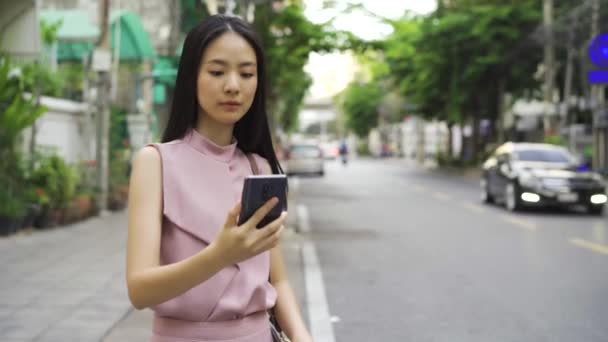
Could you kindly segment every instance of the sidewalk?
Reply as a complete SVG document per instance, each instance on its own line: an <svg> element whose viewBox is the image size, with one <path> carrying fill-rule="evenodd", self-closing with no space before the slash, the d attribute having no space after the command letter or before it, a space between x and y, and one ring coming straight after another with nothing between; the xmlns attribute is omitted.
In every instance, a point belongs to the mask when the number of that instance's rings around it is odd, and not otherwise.
<svg viewBox="0 0 608 342"><path fill-rule="evenodd" d="M0 339L4 342L43 341L110 341L147 341L150 335L150 324L153 313L149 310L137 311L132 308L128 299L125 276L125 256L127 217L126 212L119 212L103 218L93 218L74 225L12 236L0 239ZM291 283L303 309L304 318L308 318L305 307L303 269L299 238L292 228L296 222L296 215L292 212L283 240L283 248Z"/></svg>

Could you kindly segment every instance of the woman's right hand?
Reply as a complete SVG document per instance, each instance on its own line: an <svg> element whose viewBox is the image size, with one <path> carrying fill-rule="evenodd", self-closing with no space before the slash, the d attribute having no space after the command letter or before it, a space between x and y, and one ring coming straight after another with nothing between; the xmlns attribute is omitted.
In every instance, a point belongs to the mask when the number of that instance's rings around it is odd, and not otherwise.
<svg viewBox="0 0 608 342"><path fill-rule="evenodd" d="M283 224L287 216L287 212L282 212L281 216L267 225L259 229L255 227L270 211L279 202L275 196L268 201L254 213L250 219L240 226L238 226L238 218L241 208L240 202L235 205L228 214L224 225L210 246L218 251L222 258L222 262L227 266L235 264L271 249L278 245L281 234L284 228Z"/></svg>

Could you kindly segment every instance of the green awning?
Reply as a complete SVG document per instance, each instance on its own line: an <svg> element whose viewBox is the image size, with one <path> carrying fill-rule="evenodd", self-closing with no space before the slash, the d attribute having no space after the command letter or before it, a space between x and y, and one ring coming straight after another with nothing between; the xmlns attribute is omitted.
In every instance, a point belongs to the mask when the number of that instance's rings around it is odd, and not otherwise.
<svg viewBox="0 0 608 342"><path fill-rule="evenodd" d="M60 22L62 23L57 33L58 45L58 61L81 61L83 55L92 51L99 35L99 28L93 24L87 12L82 10L46 10L41 12L40 18L49 24ZM110 42L113 51L117 33L120 32L120 61L138 62L147 59L154 59L156 54L149 37L144 29L140 19L135 13L128 11L114 11L111 16L111 27Z"/></svg>
<svg viewBox="0 0 608 342"><path fill-rule="evenodd" d="M158 104L166 103L166 86L174 87L176 79L178 61L176 57L160 56L155 61L152 73L154 76L154 102Z"/></svg>
<svg viewBox="0 0 608 342"><path fill-rule="evenodd" d="M163 83L167 85L173 86L175 83L177 72L177 66L178 62L175 57L159 56L155 61L153 68L153 72L156 83Z"/></svg>
<svg viewBox="0 0 608 342"><path fill-rule="evenodd" d="M81 41L95 42L99 34L99 28L91 22L88 12L83 10L42 10L40 13L40 19L49 24L61 23L57 33L57 37L59 41Z"/></svg>
<svg viewBox="0 0 608 342"><path fill-rule="evenodd" d="M70 42L58 41L57 59L61 62L66 61L82 61L82 57L89 54L94 48L94 43L88 42Z"/></svg>
<svg viewBox="0 0 608 342"><path fill-rule="evenodd" d="M114 50L116 43L114 38L118 38L117 33L120 28L120 61L140 61L146 59L154 59L156 56L156 52L153 47L149 36L145 30L138 15L129 11L114 11L111 16L111 34L110 38L112 49Z"/></svg>
<svg viewBox="0 0 608 342"><path fill-rule="evenodd" d="M99 34L99 28L91 23L87 12L82 10L44 10L40 12L40 20L50 25L60 23L62 25L58 28L57 35L57 58L59 62L70 61L82 61L82 56L88 54L92 50Z"/></svg>
<svg viewBox="0 0 608 342"><path fill-rule="evenodd" d="M154 84L153 93L154 104L160 104L165 103L166 99L166 86L163 84Z"/></svg>

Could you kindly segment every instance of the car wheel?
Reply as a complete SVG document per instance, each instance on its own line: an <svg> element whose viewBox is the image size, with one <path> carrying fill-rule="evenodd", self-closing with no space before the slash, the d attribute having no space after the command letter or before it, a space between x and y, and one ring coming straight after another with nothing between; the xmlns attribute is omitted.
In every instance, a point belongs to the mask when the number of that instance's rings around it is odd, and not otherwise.
<svg viewBox="0 0 608 342"><path fill-rule="evenodd" d="M588 213L592 215L599 216L603 215L604 211L604 205L597 206L595 205L591 205L587 207L587 209Z"/></svg>
<svg viewBox="0 0 608 342"><path fill-rule="evenodd" d="M521 209L521 203L519 199L519 190L514 182L511 182L506 185L505 194L505 205L507 209L512 212L517 211Z"/></svg>
<svg viewBox="0 0 608 342"><path fill-rule="evenodd" d="M487 179L485 177L480 180L481 196L481 198L482 202L487 203L492 203L494 200L492 196L489 192Z"/></svg>

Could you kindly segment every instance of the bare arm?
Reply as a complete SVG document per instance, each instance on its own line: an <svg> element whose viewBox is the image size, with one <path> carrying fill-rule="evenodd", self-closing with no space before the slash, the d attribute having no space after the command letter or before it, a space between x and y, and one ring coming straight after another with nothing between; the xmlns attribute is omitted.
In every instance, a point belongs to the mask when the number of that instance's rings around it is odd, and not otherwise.
<svg viewBox="0 0 608 342"><path fill-rule="evenodd" d="M134 161L129 192L129 210L127 256L127 280L129 297L135 308L141 309L159 304L177 296L208 279L225 266L216 250L212 248L206 248L189 258L173 264L163 266L159 265L162 212L162 171L160 155L153 147L144 147Z"/></svg>
<svg viewBox="0 0 608 342"><path fill-rule="evenodd" d="M145 147L140 152L134 162L129 191L129 211L127 254L127 281L129 297L135 308L141 309L159 304L178 296L208 279L224 268L268 250L277 246L286 214L261 229L256 229L256 225L260 222L278 201L275 197L262 206L243 226L237 227L237 218L240 212L240 204L236 204L227 214L226 222L212 243L193 256L176 263L161 266L159 258L160 251L162 213L162 168L160 155L154 147Z"/></svg>
<svg viewBox="0 0 608 342"><path fill-rule="evenodd" d="M277 292L277 303L274 309L278 321L281 327L293 342L313 342L312 338L306 327L301 314L301 310L288 279L281 248L279 245L271 250L271 281Z"/></svg>

